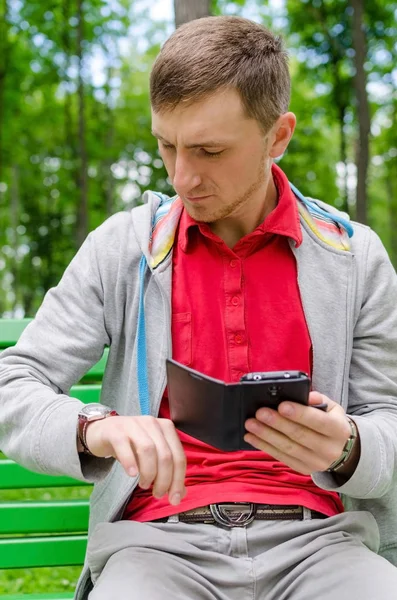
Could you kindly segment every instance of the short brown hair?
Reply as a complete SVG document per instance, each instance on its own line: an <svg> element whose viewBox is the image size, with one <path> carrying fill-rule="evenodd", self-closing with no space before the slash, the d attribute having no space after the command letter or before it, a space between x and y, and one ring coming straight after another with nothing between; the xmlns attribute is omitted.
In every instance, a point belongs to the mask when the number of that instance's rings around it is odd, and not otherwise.
<svg viewBox="0 0 397 600"><path fill-rule="evenodd" d="M260 25L245 18L225 16L203 18L188 22L177 29L165 43L154 64L150 80L150 92L151 104L155 113L174 109L180 102L193 103L222 88L234 88L239 92L247 115L257 120L266 133L280 115L287 112L290 98L290 80L287 55L283 48L282 40Z"/></svg>

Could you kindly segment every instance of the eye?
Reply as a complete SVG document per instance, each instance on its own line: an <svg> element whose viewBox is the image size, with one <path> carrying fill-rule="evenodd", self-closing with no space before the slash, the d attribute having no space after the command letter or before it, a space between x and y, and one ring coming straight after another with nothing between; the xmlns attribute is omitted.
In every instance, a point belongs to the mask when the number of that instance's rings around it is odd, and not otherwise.
<svg viewBox="0 0 397 600"><path fill-rule="evenodd" d="M203 154L204 152L205 156L212 157L219 157L223 152L223 150L218 152L210 152L204 149L203 150Z"/></svg>
<svg viewBox="0 0 397 600"><path fill-rule="evenodd" d="M161 142L161 145L163 149L168 150L172 150L176 148L174 146L169 144L165 144L164 142Z"/></svg>

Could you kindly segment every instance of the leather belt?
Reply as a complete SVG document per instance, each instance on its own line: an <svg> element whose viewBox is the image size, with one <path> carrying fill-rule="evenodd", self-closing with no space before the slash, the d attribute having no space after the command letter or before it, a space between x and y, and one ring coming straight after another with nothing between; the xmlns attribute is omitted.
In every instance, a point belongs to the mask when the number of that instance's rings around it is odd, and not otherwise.
<svg viewBox="0 0 397 600"><path fill-rule="evenodd" d="M243 527L249 524L254 520L290 520L323 519L328 517L322 513L311 510L301 506L291 505L279 505L244 503L219 503L197 508L174 515L158 519L152 522L175 522L194 523L217 524L227 527Z"/></svg>

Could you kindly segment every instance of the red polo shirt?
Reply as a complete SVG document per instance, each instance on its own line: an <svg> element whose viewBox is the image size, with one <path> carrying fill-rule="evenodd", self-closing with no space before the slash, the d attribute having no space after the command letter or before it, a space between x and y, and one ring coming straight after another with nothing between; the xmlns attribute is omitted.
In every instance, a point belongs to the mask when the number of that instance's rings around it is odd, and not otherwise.
<svg viewBox="0 0 397 600"><path fill-rule="evenodd" d="M298 247L302 240L299 217L295 199L282 170L273 164L272 172L278 191L278 205L253 232L245 236L231 249L212 232L208 224L196 222L183 210L173 249L172 310L172 338L174 359L208 375L229 382L237 382L244 373L253 371L296 370L311 373L311 342L304 315L298 286L296 261L290 247L290 240ZM319 489L309 476L300 474L261 451L223 452L183 433L179 433L187 459L186 485L188 494L177 507L171 506L166 497L154 499L150 491L137 488L123 517L141 521L148 521L212 503L223 502L246 502L301 505L331 516L344 510L338 494ZM168 398L165 392L160 409L160 417L169 418Z"/></svg>

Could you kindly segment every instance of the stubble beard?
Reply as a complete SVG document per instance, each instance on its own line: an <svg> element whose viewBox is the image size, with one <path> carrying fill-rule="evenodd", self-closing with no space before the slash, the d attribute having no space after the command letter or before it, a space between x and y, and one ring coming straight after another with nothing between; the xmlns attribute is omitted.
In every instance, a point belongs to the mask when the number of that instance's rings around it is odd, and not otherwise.
<svg viewBox="0 0 397 600"><path fill-rule="evenodd" d="M250 199L263 187L265 192L265 186L267 179L267 173L264 158L260 163L257 177L245 191L234 199L233 202L224 205L216 206L216 200L214 201L215 206L200 206L199 204L194 206L186 206L186 210L191 217L197 221L210 224L224 219L232 215L244 206L249 204Z"/></svg>

